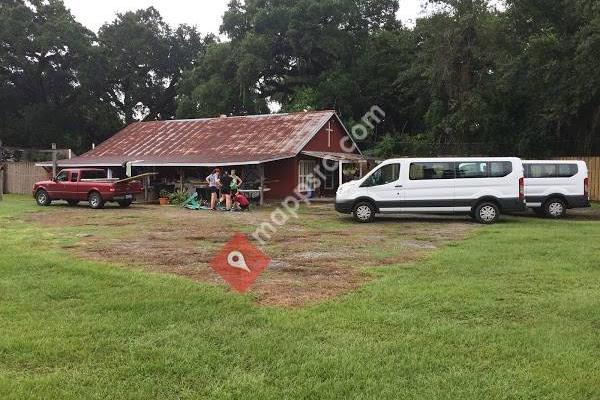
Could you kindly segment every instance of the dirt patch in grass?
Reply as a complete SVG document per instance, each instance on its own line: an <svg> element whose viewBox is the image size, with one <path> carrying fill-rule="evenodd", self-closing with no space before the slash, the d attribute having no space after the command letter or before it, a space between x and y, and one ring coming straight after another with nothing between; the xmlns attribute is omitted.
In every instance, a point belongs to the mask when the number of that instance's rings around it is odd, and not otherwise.
<svg viewBox="0 0 600 400"><path fill-rule="evenodd" d="M259 304L295 307L315 303L352 291L369 279L368 268L392 266L421 259L432 251L450 241L462 239L478 225L465 218L409 217L392 217L378 218L373 224L357 224L348 217L336 214L331 205L321 204L303 208L298 219L291 219L276 232L262 249L272 260L270 265L251 287L250 291ZM81 258L114 262L132 268L152 272L176 274L193 280L224 285L224 280L209 267L209 262L235 232L251 233L260 223L269 221L272 208L266 207L247 213L232 213L205 211L191 211L178 208L147 205L134 205L130 209L110 208L95 211L83 206L77 207L53 206L28 216L29 220L74 241L62 247Z"/></svg>
<svg viewBox="0 0 600 400"><path fill-rule="evenodd" d="M567 210L566 219L584 220L591 220L600 221L600 207L594 206L590 208L576 209Z"/></svg>
<svg viewBox="0 0 600 400"><path fill-rule="evenodd" d="M561 219L567 220L588 221L600 221L600 206L598 206L598 203L593 203L592 207L584 208L568 209L565 216ZM537 216L532 210L528 210L521 213L516 213L516 215L542 219L546 217Z"/></svg>

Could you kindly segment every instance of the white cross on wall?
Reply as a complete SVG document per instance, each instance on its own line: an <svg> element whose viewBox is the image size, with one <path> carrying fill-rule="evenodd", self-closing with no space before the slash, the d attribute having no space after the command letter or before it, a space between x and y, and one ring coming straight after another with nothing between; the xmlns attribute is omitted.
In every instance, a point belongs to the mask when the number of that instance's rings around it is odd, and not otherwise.
<svg viewBox="0 0 600 400"><path fill-rule="evenodd" d="M328 122L328 128L326 130L328 134L328 148L332 147L331 146L331 134L333 131L333 129L331 129L331 124L332 123Z"/></svg>

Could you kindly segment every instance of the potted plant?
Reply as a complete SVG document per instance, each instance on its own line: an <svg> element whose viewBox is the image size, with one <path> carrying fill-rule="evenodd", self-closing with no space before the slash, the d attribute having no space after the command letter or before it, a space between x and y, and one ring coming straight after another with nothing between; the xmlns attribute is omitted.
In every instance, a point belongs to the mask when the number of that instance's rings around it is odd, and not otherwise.
<svg viewBox="0 0 600 400"><path fill-rule="evenodd" d="M159 191L159 201L161 206L168 205L169 203L169 193L167 190L163 189Z"/></svg>

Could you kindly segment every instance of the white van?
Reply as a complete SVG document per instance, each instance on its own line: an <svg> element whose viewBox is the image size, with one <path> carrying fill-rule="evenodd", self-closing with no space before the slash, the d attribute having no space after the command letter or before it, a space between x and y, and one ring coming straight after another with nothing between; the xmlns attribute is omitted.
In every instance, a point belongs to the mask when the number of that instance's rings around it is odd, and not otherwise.
<svg viewBox="0 0 600 400"><path fill-rule="evenodd" d="M583 161L543 160L523 160L525 175L525 192L527 207L532 208L536 214L554 218L559 218L565 215L567 209L574 208L590 207L587 164Z"/></svg>
<svg viewBox="0 0 600 400"><path fill-rule="evenodd" d="M489 224L496 222L501 212L525 211L523 169L520 158L479 158L418 158L392 159L384 161L361 179L343 184L337 190L335 208L340 213L351 213L358 222L371 222L377 213L449 213L470 215L480 223Z"/></svg>

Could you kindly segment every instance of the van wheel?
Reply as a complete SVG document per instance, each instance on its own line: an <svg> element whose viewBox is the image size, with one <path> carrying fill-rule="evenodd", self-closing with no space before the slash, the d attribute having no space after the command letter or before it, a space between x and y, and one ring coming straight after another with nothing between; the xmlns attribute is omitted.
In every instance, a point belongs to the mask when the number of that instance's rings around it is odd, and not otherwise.
<svg viewBox="0 0 600 400"><path fill-rule="evenodd" d="M47 206L51 204L51 200L48 194L45 190L41 189L36 192L36 201L39 206Z"/></svg>
<svg viewBox="0 0 600 400"><path fill-rule="evenodd" d="M565 204L561 199L557 198L552 198L547 201L544 205L544 215L549 218L556 218L554 219L560 218L564 216L566 212L566 208Z"/></svg>
<svg viewBox="0 0 600 400"><path fill-rule="evenodd" d="M99 192L92 192L89 196L89 204L92 209L99 209L103 208L104 204L104 202Z"/></svg>
<svg viewBox="0 0 600 400"><path fill-rule="evenodd" d="M491 202L484 202L477 205L474 212L476 221L482 224L492 224L498 221L499 215L499 209L497 205Z"/></svg>
<svg viewBox="0 0 600 400"><path fill-rule="evenodd" d="M369 202L359 202L354 206L353 211L353 215L354 219L358 222L365 223L370 222L374 219L375 215L375 209L373 205Z"/></svg>

